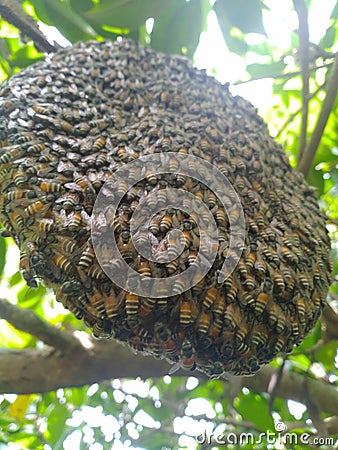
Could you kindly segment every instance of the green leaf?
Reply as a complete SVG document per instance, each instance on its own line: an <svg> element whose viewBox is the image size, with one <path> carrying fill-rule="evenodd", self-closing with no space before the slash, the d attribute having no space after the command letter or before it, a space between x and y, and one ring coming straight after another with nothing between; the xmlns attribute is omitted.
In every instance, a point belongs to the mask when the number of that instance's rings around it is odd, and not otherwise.
<svg viewBox="0 0 338 450"><path fill-rule="evenodd" d="M34 5L37 15L42 18L43 21L48 24L57 27L61 34L63 34L69 41L74 42L81 40L86 40L96 38L97 34L83 16L79 15L68 3L60 0L42 0L32 0L32 4Z"/></svg>
<svg viewBox="0 0 338 450"><path fill-rule="evenodd" d="M330 371L334 369L335 363L335 359L337 352L337 342L335 341L330 341L322 346L315 352L316 360L323 364L326 370Z"/></svg>
<svg viewBox="0 0 338 450"><path fill-rule="evenodd" d="M51 411L48 416L48 422L46 434L47 439L54 449L61 437L63 437L66 426L65 421L70 417L70 413L66 406L58 403L56 403Z"/></svg>
<svg viewBox="0 0 338 450"><path fill-rule="evenodd" d="M333 19L337 19L338 15L338 4L337 1L331 13L330 18Z"/></svg>
<svg viewBox="0 0 338 450"><path fill-rule="evenodd" d="M36 50L33 44L27 44L21 48L17 51L13 53L9 61L10 67L18 67L22 68L27 67L37 61L43 58L43 54Z"/></svg>
<svg viewBox="0 0 338 450"><path fill-rule="evenodd" d="M211 9L210 1L208 0L200 0L201 4L201 11L202 15L201 24L201 32L206 32L207 30L207 19L210 12L212 8Z"/></svg>
<svg viewBox="0 0 338 450"><path fill-rule="evenodd" d="M74 10L75 11L81 14L82 13L89 11L93 6L93 2L90 0L70 0L70 5Z"/></svg>
<svg viewBox="0 0 338 450"><path fill-rule="evenodd" d="M217 15L226 15L232 25L233 26L237 27L245 33L257 33L266 35L262 19L262 11L263 5L260 0L216 0L215 9Z"/></svg>
<svg viewBox="0 0 338 450"><path fill-rule="evenodd" d="M26 286L26 285L20 290L17 296L19 305L24 308L27 308L34 309L41 301L46 292L46 288L42 285L40 283L37 289L35 289L31 288Z"/></svg>
<svg viewBox="0 0 338 450"><path fill-rule="evenodd" d="M319 46L322 48L329 49L332 47L336 40L336 28L334 24L327 29L325 34L321 40L320 41Z"/></svg>
<svg viewBox="0 0 338 450"><path fill-rule="evenodd" d="M165 14L154 20L154 27L151 36L151 46L156 50L171 54L183 54L188 57L192 58L198 44L201 31L202 21L202 14L200 0L190 0L188 3L183 0L172 0L168 9Z"/></svg>
<svg viewBox="0 0 338 450"><path fill-rule="evenodd" d="M247 66L246 70L248 71L252 78L264 78L275 77L282 73L286 65L281 59L280 61L264 64L254 63Z"/></svg>
<svg viewBox="0 0 338 450"><path fill-rule="evenodd" d="M141 1L137 0L102 0L99 4L95 5L92 9L83 15L89 22L93 22L102 25L108 25L112 27L125 29L134 30L143 25L146 20L151 17L156 18L166 10L169 2L166 0L145 0Z"/></svg>
<svg viewBox="0 0 338 450"><path fill-rule="evenodd" d="M244 38L244 34L242 37L237 36L233 36L231 33L232 25L226 13L225 6L222 1L217 1L214 7L217 17L218 22L222 32L224 40L229 50L238 54L242 56L247 52L248 46Z"/></svg>
<svg viewBox="0 0 338 450"><path fill-rule="evenodd" d="M239 413L243 416L242 417L248 420L254 424L263 431L274 429L274 421L269 412L268 407L268 403L267 399L262 397L261 395L250 392L249 394L243 394L236 398L234 402L234 405Z"/></svg>
<svg viewBox="0 0 338 450"><path fill-rule="evenodd" d="M296 368L298 368L304 371L306 371L310 368L311 364L311 362L309 358L304 354L299 354L297 355L290 355L288 358L288 362L291 362L291 365Z"/></svg>
<svg viewBox="0 0 338 450"><path fill-rule="evenodd" d="M0 236L0 279L1 279L3 272L6 260L6 256L7 246L4 238Z"/></svg>
<svg viewBox="0 0 338 450"><path fill-rule="evenodd" d="M74 406L79 407L84 403L87 397L87 393L88 387L83 387L81 388L67 388L64 390L64 394L68 402L69 402L74 405Z"/></svg>
<svg viewBox="0 0 338 450"><path fill-rule="evenodd" d="M307 180L308 184L312 186L317 188L316 197L317 195L317 197L322 195L324 191L324 184L323 171L321 170L317 170L312 167L308 175Z"/></svg>

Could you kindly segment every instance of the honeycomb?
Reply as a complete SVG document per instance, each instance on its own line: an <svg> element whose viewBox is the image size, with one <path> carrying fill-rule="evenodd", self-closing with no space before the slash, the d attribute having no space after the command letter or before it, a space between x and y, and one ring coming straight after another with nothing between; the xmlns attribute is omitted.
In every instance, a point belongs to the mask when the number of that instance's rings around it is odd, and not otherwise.
<svg viewBox="0 0 338 450"><path fill-rule="evenodd" d="M29 287L36 287L38 278L55 291L57 299L79 319L83 320L97 338L115 338L139 352L168 360L177 368L202 371L210 377L219 377L227 373L250 376L272 360L280 352L287 353L300 344L317 320L324 304L330 280L329 241L325 226L325 217L320 211L313 193L301 174L292 169L282 149L269 135L266 125L251 104L240 97L231 95L228 88L194 67L186 58L159 53L127 39L114 42L85 42L60 50L11 77L0 89L0 219L7 233L13 237L20 249L20 270ZM117 271L122 259L136 272L147 278L169 278L183 273L195 263L200 247L199 212L193 209L182 212L178 205L166 205L168 189L179 189L192 194L205 205L217 224L218 238L214 260L209 271L185 292L174 284L170 295L144 297L113 282L107 275L107 267ZM123 197L112 218L107 209L102 211L104 225L112 229L120 253L119 258L111 258L109 252L104 264L99 264L91 232L94 219L93 208L100 191L121 167L148 155L170 154L171 173L159 173L145 166L143 179L131 186L121 184L117 189ZM203 182L181 173L176 155L191 155L209 163L230 181L243 207L245 222L244 241L235 270L222 282L218 276L228 253L231 223L236 226L240 216L237 208L226 210L220 198L209 188L207 179ZM137 251L130 227L133 212L155 192L160 208L148 221L145 236L155 254L162 247L176 257L170 261L148 260ZM176 228L183 239L183 249L179 254L168 236ZM105 229L103 225L99 230L104 238Z"/></svg>

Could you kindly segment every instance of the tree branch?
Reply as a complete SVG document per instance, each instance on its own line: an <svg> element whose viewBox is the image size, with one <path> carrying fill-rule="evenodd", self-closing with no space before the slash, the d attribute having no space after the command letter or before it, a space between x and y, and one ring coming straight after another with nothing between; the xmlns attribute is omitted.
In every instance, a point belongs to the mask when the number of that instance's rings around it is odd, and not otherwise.
<svg viewBox="0 0 338 450"><path fill-rule="evenodd" d="M338 391L336 387L319 380L308 378L308 393L322 411L330 414L337 415L338 409ZM281 398L297 401L304 404L306 400L304 393L304 376L294 372L284 372L279 385L276 390L276 395ZM271 377L278 369L271 366L266 366L256 375L252 377L243 378L243 386L258 392L268 392L268 388Z"/></svg>
<svg viewBox="0 0 338 450"><path fill-rule="evenodd" d="M324 99L318 120L309 142L303 154L302 158L298 162L298 170L302 172L306 178L308 175L321 139L328 119L334 105L337 94L338 86L338 53L336 53L333 67L329 77L328 85L325 99Z"/></svg>
<svg viewBox="0 0 338 450"><path fill-rule="evenodd" d="M293 72L282 73L275 75L271 74L254 77L248 80L243 80L237 81L232 84L235 85L235 86L263 79L269 78L276 79L291 78L302 74L302 72L300 71L295 71ZM323 64L316 66L310 67L309 70L311 72L315 71L321 68L327 68L334 64L330 62L328 63Z"/></svg>
<svg viewBox="0 0 338 450"><path fill-rule="evenodd" d="M62 331L42 320L31 310L18 307L1 298L0 301L0 317L6 320L19 330L28 333L52 347L59 350L70 352L74 351L76 347L79 347L78 340L70 333L66 331Z"/></svg>
<svg viewBox="0 0 338 450"><path fill-rule="evenodd" d="M171 365L164 360L159 360L139 354L135 355L129 348L115 341L97 341L85 332L76 331L70 336L76 343L72 350L66 349L56 351L49 347L41 350L28 348L20 350L14 349L0 349L0 393L13 393L22 394L47 392L65 387L77 387L112 378L157 378L168 374ZM321 411L334 415L338 415L338 391L335 387L320 380L308 379L307 383L307 395L317 404ZM290 399L304 403L306 399L304 392L304 375L285 371L276 388L275 394L281 398ZM230 384L240 382L242 386L261 392L269 393L269 386L272 378L279 369L267 365L254 376L250 377L239 377L229 376L225 384ZM59 340L59 334L65 334L67 343L70 334L63 331L56 330L50 324L45 324L42 333L39 338L44 336L44 340L52 343L55 337L54 331ZM12 305L8 308L8 302L1 301L1 315L12 319L11 323L20 325L20 329L24 328L21 323L23 319L14 320L12 315L18 313L17 308ZM41 320L32 311L23 310L23 316L30 324L41 329ZM180 370L174 376L191 376L191 372ZM204 379L205 375L196 371L193 376ZM52 338L46 336L50 333Z"/></svg>
<svg viewBox="0 0 338 450"><path fill-rule="evenodd" d="M301 159L306 147L307 134L308 114L309 90L309 40L308 17L307 7L304 0L294 0L294 7L297 13L299 24L299 51L300 65L302 76L302 115L301 132L299 142L298 160Z"/></svg>
<svg viewBox="0 0 338 450"><path fill-rule="evenodd" d="M277 139L287 127L291 124L298 114L302 112L302 107L301 107L295 111L295 112L291 114L278 131L276 135L272 136L275 138L273 139ZM325 80L323 84L321 85L309 96L309 100L310 100L316 96L325 86L327 81Z"/></svg>
<svg viewBox="0 0 338 450"><path fill-rule="evenodd" d="M52 52L56 51L58 47L49 43L48 41L39 29L35 21L22 10L21 6L17 0L0 0L0 13L3 18L8 22L16 27L24 34L31 38L35 45L38 51Z"/></svg>

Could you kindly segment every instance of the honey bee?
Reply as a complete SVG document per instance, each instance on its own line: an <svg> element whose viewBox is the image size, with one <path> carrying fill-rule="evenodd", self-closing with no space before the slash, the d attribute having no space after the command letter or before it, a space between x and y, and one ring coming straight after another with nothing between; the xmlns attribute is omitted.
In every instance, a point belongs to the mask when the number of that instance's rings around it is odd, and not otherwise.
<svg viewBox="0 0 338 450"><path fill-rule="evenodd" d="M135 250L130 241L127 243L123 243L118 246L120 253L123 259L128 263L132 262L134 258L134 254Z"/></svg>
<svg viewBox="0 0 338 450"><path fill-rule="evenodd" d="M46 150L46 145L42 143L38 143L28 146L27 151L28 154L33 154L33 155L42 153L43 152Z"/></svg>
<svg viewBox="0 0 338 450"><path fill-rule="evenodd" d="M106 129L110 124L109 119L97 119L93 120L89 120L91 121L89 123L90 127L95 127L99 129L99 131L102 131Z"/></svg>
<svg viewBox="0 0 338 450"><path fill-rule="evenodd" d="M13 172L13 179L16 186L20 187L24 185L28 178L26 174L23 170L20 169Z"/></svg>
<svg viewBox="0 0 338 450"><path fill-rule="evenodd" d="M175 341L171 336L171 334L169 328L164 324L160 322L156 322L155 325L154 329L157 334L158 338L161 343L163 350L170 355L172 355L176 354L177 350L177 346Z"/></svg>
<svg viewBox="0 0 338 450"><path fill-rule="evenodd" d="M105 306L104 297L99 293L97 289L94 288L93 293L89 297L90 304L96 309L101 317L104 317L105 310Z"/></svg>
<svg viewBox="0 0 338 450"><path fill-rule="evenodd" d="M19 213L14 211L14 212L11 213L11 218L14 222L19 228L23 228L24 226L24 219Z"/></svg>
<svg viewBox="0 0 338 450"><path fill-rule="evenodd" d="M243 313L234 303L227 305L224 315L224 326L230 330L233 330L238 326L241 321L243 317Z"/></svg>
<svg viewBox="0 0 338 450"><path fill-rule="evenodd" d="M220 335L222 328L223 323L221 318L220 316L216 316L210 326L209 331L209 335L214 339L218 337Z"/></svg>
<svg viewBox="0 0 338 450"><path fill-rule="evenodd" d="M101 150L105 146L106 142L106 138L102 136L101 136L95 140L93 144L92 149L93 152L97 152Z"/></svg>
<svg viewBox="0 0 338 450"><path fill-rule="evenodd" d="M45 192L48 193L58 193L62 191L64 189L62 184L60 183L43 181L43 182L40 183L40 189Z"/></svg>
<svg viewBox="0 0 338 450"><path fill-rule="evenodd" d="M285 290L285 285L284 280L281 274L277 272L274 272L273 277L274 290L278 293L279 292L281 292Z"/></svg>
<svg viewBox="0 0 338 450"><path fill-rule="evenodd" d="M185 287L185 283L184 280L177 279L174 284L173 287L173 293L174 295L178 295L182 293Z"/></svg>
<svg viewBox="0 0 338 450"><path fill-rule="evenodd" d="M163 217L160 221L159 226L160 232L165 233L167 233L172 226L173 220L172 216L168 214L167 214L163 216Z"/></svg>
<svg viewBox="0 0 338 450"><path fill-rule="evenodd" d="M62 236L58 236L57 239L58 244L58 248L65 256L69 256L73 254L74 253L76 249L78 244L77 244L76 240L66 237Z"/></svg>
<svg viewBox="0 0 338 450"><path fill-rule="evenodd" d="M180 241L184 246L184 248L185 250L189 248L191 241L191 233L189 231L185 230L184 229L181 233L180 237Z"/></svg>
<svg viewBox="0 0 338 450"><path fill-rule="evenodd" d="M252 270L254 267L256 260L256 254L252 252L249 252L245 258L245 263L248 270Z"/></svg>
<svg viewBox="0 0 338 450"><path fill-rule="evenodd" d="M138 266L138 273L139 273L143 276L147 277L151 277L152 274L151 271L150 265L148 261L139 261Z"/></svg>
<svg viewBox="0 0 338 450"><path fill-rule="evenodd" d="M140 308L140 316L143 317L147 317L152 311L156 303L156 299L148 298L146 298L142 300Z"/></svg>
<svg viewBox="0 0 338 450"><path fill-rule="evenodd" d="M168 103L170 99L170 95L168 91L162 91L160 95L160 101L164 103Z"/></svg>
<svg viewBox="0 0 338 450"><path fill-rule="evenodd" d="M217 315L223 316L225 307L225 297L219 293L218 294L213 304L212 309L213 312L216 316L217 318Z"/></svg>
<svg viewBox="0 0 338 450"><path fill-rule="evenodd" d="M195 252L189 252L188 256L187 257L187 261L190 266L194 264L197 259L198 254Z"/></svg>
<svg viewBox="0 0 338 450"><path fill-rule="evenodd" d="M212 287L208 289L203 300L202 305L203 305L205 309L209 309L215 302L217 298L218 294L218 292L217 288L213 287Z"/></svg>
<svg viewBox="0 0 338 450"><path fill-rule="evenodd" d="M179 269L179 263L178 259L176 259L169 262L165 264L168 274L171 275L178 271Z"/></svg>
<svg viewBox="0 0 338 450"><path fill-rule="evenodd" d="M43 219L39 220L35 220L34 222L34 226L39 230L44 233L49 233L55 229L55 225L52 219Z"/></svg>
<svg viewBox="0 0 338 450"><path fill-rule="evenodd" d="M281 308L276 304L272 302L268 303L265 309L266 309L268 316L268 322L270 326L275 328L277 332L277 333L281 333L286 327L286 317Z"/></svg>
<svg viewBox="0 0 338 450"><path fill-rule="evenodd" d="M105 320L97 320L92 327L93 335L94 337L100 339L107 338L111 336L111 326L109 321Z"/></svg>
<svg viewBox="0 0 338 450"><path fill-rule="evenodd" d="M158 177L157 176L154 172L152 168L147 168L145 171L145 177L147 181L150 185L156 185L158 181Z"/></svg>
<svg viewBox="0 0 338 450"><path fill-rule="evenodd" d="M235 300L237 296L238 290L238 286L235 280L233 280L230 286L230 287L231 288L227 287L226 292L226 299L228 303L233 303Z"/></svg>
<svg viewBox="0 0 338 450"><path fill-rule="evenodd" d="M24 155L24 150L21 146L17 145L18 146L2 147L0 151L4 153L0 156L0 165L4 165L9 163L13 161L17 158L19 158Z"/></svg>
<svg viewBox="0 0 338 450"><path fill-rule="evenodd" d="M285 260L293 264L297 264L299 261L298 257L286 246L284 245L282 246L278 246L277 251L277 252L279 256L282 260Z"/></svg>
<svg viewBox="0 0 338 450"><path fill-rule="evenodd" d="M127 315L130 316L136 315L138 313L140 300L138 295L130 293L127 293L125 299L125 306Z"/></svg>
<svg viewBox="0 0 338 450"><path fill-rule="evenodd" d="M190 324L192 320L192 306L190 301L188 300L183 300L180 305L179 314L179 319L180 323L182 326L186 326Z"/></svg>
<svg viewBox="0 0 338 450"><path fill-rule="evenodd" d="M45 210L49 207L46 204L39 200L38 200L27 206L24 210L24 215L27 217L29 217L39 213L42 214L44 210Z"/></svg>
<svg viewBox="0 0 338 450"><path fill-rule="evenodd" d="M251 217L247 217L247 222L250 232L251 230L254 234L258 233L259 229L255 221Z"/></svg>
<svg viewBox="0 0 338 450"><path fill-rule="evenodd" d="M226 227L228 222L226 214L223 208L218 208L215 213L215 218L217 225L222 227Z"/></svg>
<svg viewBox="0 0 338 450"><path fill-rule="evenodd" d="M281 352L284 347L286 343L286 337L284 336L278 336L274 344L274 348L276 353L277 353Z"/></svg>
<svg viewBox="0 0 338 450"><path fill-rule="evenodd" d="M211 315L208 313L205 312L200 314L197 321L197 325L196 329L198 333L203 334L207 334L210 326L211 320Z"/></svg>
<svg viewBox="0 0 338 450"><path fill-rule="evenodd" d="M307 309L306 306L306 302L304 298L302 297L296 299L296 306L298 314L299 319L302 324L305 325L305 317Z"/></svg>
<svg viewBox="0 0 338 450"><path fill-rule="evenodd" d="M182 343L182 345L181 349L182 355L181 360L183 369L191 371L195 370L196 366L195 360L194 357L194 349L192 343L189 339L185 338Z"/></svg>
<svg viewBox="0 0 338 450"><path fill-rule="evenodd" d="M94 264L90 266L87 270L87 274L92 278L97 279L97 280L105 278L105 276L106 276L101 267L96 261Z"/></svg>
<svg viewBox="0 0 338 450"><path fill-rule="evenodd" d="M250 340L253 347L264 347L268 341L269 336L267 332L266 327L259 324L255 324L253 327L250 337Z"/></svg>
<svg viewBox="0 0 338 450"><path fill-rule="evenodd" d="M76 231L81 228L82 222L82 218L81 213L77 212L72 212L71 214L70 212L68 226L69 230L73 232Z"/></svg>
<svg viewBox="0 0 338 450"><path fill-rule="evenodd" d="M171 146L171 138L169 134L166 134L164 133L161 143L163 150L169 150Z"/></svg>
<svg viewBox="0 0 338 450"><path fill-rule="evenodd" d="M53 260L56 266L60 268L62 270L66 272L70 271L72 266L72 264L64 255L57 253L55 253L53 257Z"/></svg>
<svg viewBox="0 0 338 450"><path fill-rule="evenodd" d="M79 293L82 289L82 285L78 280L74 279L73 280L64 282L61 287L60 289L62 294L64 295L75 294Z"/></svg>
<svg viewBox="0 0 338 450"><path fill-rule="evenodd" d="M248 275L247 267L243 259L241 258L238 263L236 269L237 270L239 274L242 279L246 279L246 278Z"/></svg>
<svg viewBox="0 0 338 450"><path fill-rule="evenodd" d="M116 296L113 290L112 290L109 296L104 296L104 305L107 316L109 319L113 319L120 314L120 313L125 295L126 295L124 291L121 291L119 295Z"/></svg>
<svg viewBox="0 0 338 450"><path fill-rule="evenodd" d="M254 307L254 311L256 315L261 315L264 311L269 300L269 295L267 294L268 293L263 292L259 293L256 299Z"/></svg>
<svg viewBox="0 0 338 450"><path fill-rule="evenodd" d="M308 274L305 272L298 272L298 282L302 289L307 290L312 288L312 283L309 279Z"/></svg>
<svg viewBox="0 0 338 450"><path fill-rule="evenodd" d="M245 340L248 335L250 330L250 326L247 322L243 321L238 325L238 327L235 333L234 340L234 344L237 350L240 354L246 352L248 348L248 346Z"/></svg>
<svg viewBox="0 0 338 450"><path fill-rule="evenodd" d="M79 260L78 265L82 270L88 269L92 264L94 260L95 254L92 245L89 245L82 254Z"/></svg>

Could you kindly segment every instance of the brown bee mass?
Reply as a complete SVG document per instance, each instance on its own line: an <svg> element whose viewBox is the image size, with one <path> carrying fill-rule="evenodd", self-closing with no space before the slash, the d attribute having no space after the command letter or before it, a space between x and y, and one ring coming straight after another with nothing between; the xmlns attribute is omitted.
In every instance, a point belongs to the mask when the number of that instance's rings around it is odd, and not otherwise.
<svg viewBox="0 0 338 450"><path fill-rule="evenodd" d="M253 374L279 352L290 352L294 345L300 344L317 320L325 300L330 279L329 246L324 217L302 175L291 168L283 151L269 135L265 124L248 102L230 94L229 89L195 68L183 57L163 55L126 39L119 42L92 42L80 43L51 55L48 61L37 63L15 75L2 86L0 93L0 219L5 228L14 238L21 250L20 269L29 286L35 287L37 277L54 289L58 300L91 328L96 337L118 339L139 351L169 360L188 370L200 369L213 378L226 372L237 374ZM121 261L110 257L108 248L101 248L102 268L96 258L91 237L91 225L94 202L102 186L119 167L144 155L167 152L197 156L213 164L233 185L243 206L246 224L244 249L236 269L223 283L218 283L218 273L224 261L230 235L229 216L235 225L239 217L236 209L225 212L219 199L206 185L179 172L176 159L170 161L171 174L156 173L145 168L143 180L130 187L121 182L116 190L125 194L115 217L105 216L107 227L113 227L121 257L136 271L145 277L169 277L182 273L197 260L201 236L197 226L198 212L165 207L168 188L179 188L190 192L206 205L217 222L219 240L216 259L206 276L187 291L177 282L170 297L145 298L118 288L106 275L105 267L119 268ZM149 240L152 245L164 243L172 258L161 262L148 261L137 253L129 226L134 210L153 192L157 192L156 201L164 208L149 221L148 233L138 235L139 242ZM174 228L181 229L183 250L180 254L167 235Z"/></svg>

